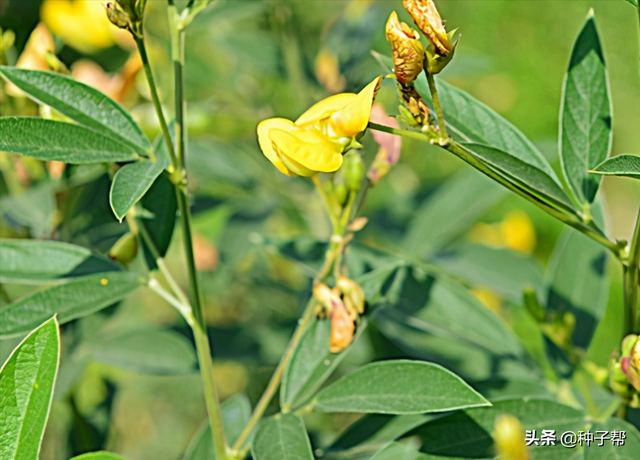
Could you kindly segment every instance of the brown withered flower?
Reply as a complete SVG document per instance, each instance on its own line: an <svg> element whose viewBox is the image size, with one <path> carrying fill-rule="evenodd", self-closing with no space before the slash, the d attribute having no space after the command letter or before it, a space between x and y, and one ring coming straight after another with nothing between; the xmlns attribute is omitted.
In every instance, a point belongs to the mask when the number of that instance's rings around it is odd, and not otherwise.
<svg viewBox="0 0 640 460"><path fill-rule="evenodd" d="M423 70L425 55L424 48L419 39L418 33L404 22L399 21L396 11L391 13L386 25L386 38L391 43L395 76L400 83L407 84L413 82Z"/></svg>
<svg viewBox="0 0 640 460"><path fill-rule="evenodd" d="M403 5L412 17L416 25L425 35L433 45L437 53L443 55L447 55L452 49L452 45L445 28L442 20L433 1L431 0L403 0Z"/></svg>

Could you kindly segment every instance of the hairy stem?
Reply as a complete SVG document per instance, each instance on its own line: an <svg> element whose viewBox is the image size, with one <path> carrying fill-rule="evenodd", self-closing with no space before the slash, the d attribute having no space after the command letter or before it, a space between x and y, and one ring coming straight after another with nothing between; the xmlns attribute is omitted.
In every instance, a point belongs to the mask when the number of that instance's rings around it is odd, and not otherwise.
<svg viewBox="0 0 640 460"><path fill-rule="evenodd" d="M427 77L428 83L437 117L441 136L446 139L448 136L443 115L435 81L434 76L425 70L425 72Z"/></svg>

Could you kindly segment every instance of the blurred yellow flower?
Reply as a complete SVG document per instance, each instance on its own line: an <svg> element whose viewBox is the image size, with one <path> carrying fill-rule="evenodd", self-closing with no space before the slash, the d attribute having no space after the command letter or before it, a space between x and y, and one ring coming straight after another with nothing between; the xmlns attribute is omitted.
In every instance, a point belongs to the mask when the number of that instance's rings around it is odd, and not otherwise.
<svg viewBox="0 0 640 460"><path fill-rule="evenodd" d="M92 0L44 0L41 7L40 14L43 21L55 35L59 36L69 46L83 53L93 53L113 45L129 35L126 31L119 29L108 20L105 8L105 2Z"/></svg>
<svg viewBox="0 0 640 460"><path fill-rule="evenodd" d="M30 36L23 51L16 62L16 67L23 69L34 70L50 70L47 60L47 55L54 52L55 49L52 35L44 24L40 23L33 31ZM24 92L11 83L7 84L7 93L13 96L25 96Z"/></svg>
<svg viewBox="0 0 640 460"><path fill-rule="evenodd" d="M505 217L502 222L494 225L483 223L476 224L469 231L468 238L472 241L491 246L498 247L505 247L526 254L531 254L535 248L536 244L536 236L535 229L527 214L521 211L511 211Z"/></svg>
<svg viewBox="0 0 640 460"><path fill-rule="evenodd" d="M294 122L283 118L273 118L262 121L257 128L258 139L262 152L282 173L291 176L297 175L308 177L320 172L333 172L339 169L343 162L343 155L350 147L357 146L357 138L366 128L370 118L371 108L381 81L381 77L377 77L359 93L341 93L322 100L313 106Z"/></svg>
<svg viewBox="0 0 640 460"><path fill-rule="evenodd" d="M403 0L403 5L412 17L415 23L425 35L433 45L437 53L443 55L447 55L452 49L452 45L441 18L433 1L431 0Z"/></svg>

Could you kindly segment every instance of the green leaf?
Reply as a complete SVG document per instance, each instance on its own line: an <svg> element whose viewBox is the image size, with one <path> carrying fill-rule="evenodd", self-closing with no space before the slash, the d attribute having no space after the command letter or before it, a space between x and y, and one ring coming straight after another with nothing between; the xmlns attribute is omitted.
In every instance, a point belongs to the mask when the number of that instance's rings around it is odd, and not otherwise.
<svg viewBox="0 0 640 460"><path fill-rule="evenodd" d="M441 186L414 212L414 216L408 226L402 245L403 249L413 256L420 258L428 256L430 253L446 244L467 230L473 223L506 195L506 190L489 179L473 171L464 171L447 181Z"/></svg>
<svg viewBox="0 0 640 460"><path fill-rule="evenodd" d="M138 162L126 164L118 170L113 179L109 198L111 207L116 217L121 221L132 206L136 204L140 199L149 189L157 178L167 166L159 161L154 162L149 160L144 160Z"/></svg>
<svg viewBox="0 0 640 460"><path fill-rule="evenodd" d="M165 171L158 177L145 195L140 199L140 204L143 209L151 213L154 217L148 218L144 217L138 220L139 224L145 228L159 253L160 257L164 257L169 247L176 223L177 203L174 186ZM156 262L144 239L142 239L142 246L147 264L150 269L156 268Z"/></svg>
<svg viewBox="0 0 640 460"><path fill-rule="evenodd" d="M139 201L151 187L158 177L170 164L170 159L163 136L158 136L153 147L156 161L144 160L138 162L127 164L120 168L114 176L110 191L109 199L111 208L117 218L121 221L129 209ZM173 124L169 127L173 134Z"/></svg>
<svg viewBox="0 0 640 460"><path fill-rule="evenodd" d="M607 305L609 289L609 277L607 273L607 251L601 245L582 234L572 229L567 229L558 242L550 258L546 275L548 290L546 306L548 313L561 314L568 312L574 315L576 322L572 340L574 346L586 349L589 344L598 324L603 316Z"/></svg>
<svg viewBox="0 0 640 460"><path fill-rule="evenodd" d="M110 452L104 451L98 451L96 452L92 452L73 457L71 460L126 460L125 458L119 455Z"/></svg>
<svg viewBox="0 0 640 460"><path fill-rule="evenodd" d="M640 179L640 156L627 154L622 154L604 161L589 172L594 174L611 175Z"/></svg>
<svg viewBox="0 0 640 460"><path fill-rule="evenodd" d="M262 420L258 426L253 442L252 449L252 456L254 460L313 460L313 456L308 436L302 420L297 416L290 413L285 414L279 414Z"/></svg>
<svg viewBox="0 0 640 460"><path fill-rule="evenodd" d="M80 246L62 242L45 240L38 240L0 239L0 260L2 261L0 273L0 282L12 283L39 284L61 278L74 277L97 273L112 271L121 271L120 267L109 260L95 255L89 250Z"/></svg>
<svg viewBox="0 0 640 460"><path fill-rule="evenodd" d="M508 153L485 145L469 143L462 144L466 151L504 177L515 183L516 185L534 195L539 199L554 207L575 213L572 203L555 179L542 170L523 161Z"/></svg>
<svg viewBox="0 0 640 460"><path fill-rule="evenodd" d="M427 456L417 451L416 447L408 443L404 444L393 442L376 453L370 460L426 460Z"/></svg>
<svg viewBox="0 0 640 460"><path fill-rule="evenodd" d="M504 248L494 248L478 244L464 243L459 243L449 249L437 253L434 258L434 263L449 273L458 277L470 283L474 286L482 286L493 290L505 298L519 305L522 300L523 291L527 288L531 288L538 292L542 292L543 282L543 272L541 264L533 258Z"/></svg>
<svg viewBox="0 0 640 460"><path fill-rule="evenodd" d="M544 385L540 371L526 354L519 340L512 331L498 316L483 305L463 286L441 275L435 276L426 274L417 268L407 267L401 271L393 282L398 292L397 296L387 296L386 302L376 307L370 319L374 322L380 332L408 356L439 363L446 366L467 381L473 382L477 388L483 388L483 395L493 397L520 396L544 393ZM526 386L512 384L525 382Z"/></svg>
<svg viewBox="0 0 640 460"><path fill-rule="evenodd" d="M295 408L307 401L330 375L336 367L349 351L350 347L339 353L331 353L328 346L330 337L331 327L330 320L316 320L304 334L292 357L283 377L280 393L281 407ZM357 331L352 344L355 343L365 329L367 324L364 318L358 325Z"/></svg>
<svg viewBox="0 0 640 460"><path fill-rule="evenodd" d="M581 204L586 205L594 201L601 180L599 176L590 175L589 171L593 169L607 158L610 152L612 143L612 112L605 61L593 13L591 12L574 45L563 87L563 98L560 113L560 155L563 173L576 198Z"/></svg>
<svg viewBox="0 0 640 460"><path fill-rule="evenodd" d="M511 156L532 167L541 171L559 186L557 177L546 158L542 155L526 136L513 125L484 104L465 92L438 78L437 83L440 101L447 126L454 138L462 142L487 145L501 151L506 152ZM424 97L430 95L428 91L420 93Z"/></svg>
<svg viewBox="0 0 640 460"><path fill-rule="evenodd" d="M421 414L399 415L399 416L383 414L366 414L342 432L336 440L323 451L330 453L336 453L338 458L353 458L354 452L367 452L374 453L391 442L399 438L409 431L423 424L437 416Z"/></svg>
<svg viewBox="0 0 640 460"><path fill-rule="evenodd" d="M196 358L193 347L190 342L181 334L168 330L146 329L135 329L129 331L119 332L92 345L93 353L93 358L97 361L131 371L150 374L182 374L192 372L195 368Z"/></svg>
<svg viewBox="0 0 640 460"><path fill-rule="evenodd" d="M46 319L57 313L60 324L77 318L88 315L119 301L142 284L144 280L134 273L126 272L110 272L75 278L63 283L37 291L12 303L0 306L0 338L25 333L32 329Z"/></svg>
<svg viewBox="0 0 640 460"><path fill-rule="evenodd" d="M57 320L54 317L45 322L27 336L16 348L0 370L0 434L0 460L32 460L38 458L42 439L50 410L60 356L60 340Z"/></svg>
<svg viewBox="0 0 640 460"><path fill-rule="evenodd" d="M114 137L121 142L136 150L139 154L148 155L151 145L148 139L130 115L122 106L99 91L91 87L79 82L68 76L57 73L35 70L29 70L3 66L0 69L0 75L21 89L37 102L47 105L80 124L92 129L109 137Z"/></svg>
<svg viewBox="0 0 640 460"><path fill-rule="evenodd" d="M408 436L418 436L423 442L420 451L429 455L428 459L496 459L492 435L496 418L502 414L509 414L519 418L524 430L536 430L538 438L542 429L555 430L558 437L564 432L584 430L587 425L584 412L549 400L539 399L512 399L496 402L489 408L469 409L439 418L427 423L408 434ZM531 460L567 459L567 449L558 442L556 446L534 446L530 448Z"/></svg>
<svg viewBox="0 0 640 460"><path fill-rule="evenodd" d="M75 124L45 119L28 117L8 117L0 119L0 151L16 153L32 157L41 160L55 160L75 164L133 161L139 159L134 149L105 135Z"/></svg>
<svg viewBox="0 0 640 460"><path fill-rule="evenodd" d="M482 396L470 387L459 377L438 365L419 361L401 360L392 360L368 364L333 383L318 393L314 410L322 412L346 412L396 414L413 414L431 412L439 412L469 407L490 405Z"/></svg>
<svg viewBox="0 0 640 460"><path fill-rule="evenodd" d="M245 394L237 394L225 400L221 405L221 415L227 442L230 444L234 444L251 417L251 406L249 400ZM215 460L216 456L211 433L210 426L207 422L198 432L190 444L185 455L185 460Z"/></svg>
<svg viewBox="0 0 640 460"><path fill-rule="evenodd" d="M638 7L638 0L626 0L627 2L636 7Z"/></svg>
<svg viewBox="0 0 640 460"><path fill-rule="evenodd" d="M602 423L594 423L589 430L595 437L604 435L596 432L601 431L607 431L606 437L601 441L596 441L584 449L584 460L599 460L603 459L612 460L636 460L640 451L640 434L637 428L626 421L616 418L610 418ZM611 432L625 433L624 444L613 445L611 438ZM601 447L600 442L603 444Z"/></svg>

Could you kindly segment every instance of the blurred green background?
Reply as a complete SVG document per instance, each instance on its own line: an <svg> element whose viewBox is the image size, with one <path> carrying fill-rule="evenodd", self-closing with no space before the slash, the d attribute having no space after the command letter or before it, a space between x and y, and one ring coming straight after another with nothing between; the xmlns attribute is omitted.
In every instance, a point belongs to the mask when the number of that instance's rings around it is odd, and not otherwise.
<svg viewBox="0 0 640 460"><path fill-rule="evenodd" d="M305 179L284 177L260 154L255 137L255 124L272 115L295 118L309 106L332 92L357 91L382 71L370 50L389 55L383 27L390 12L396 10L405 21L411 23L399 0L296 0L221 0L200 14L188 31L186 85L189 104L190 168L198 246L220 389L223 398L244 391L255 402L279 357L308 291L308 282L320 257L330 228L311 186ZM118 307L71 324L64 328L65 358L42 458L54 460L101 446L135 459L179 459L205 417L198 376L188 350L189 334L173 309L142 289ZM640 152L640 91L638 18L635 10L623 0L582 1L442 0L436 2L449 30L459 28L462 38L454 60L440 77L463 88L513 122L551 159L557 171L558 118L562 81L573 42L590 8L594 9L608 63L614 110L614 154ZM2 236L53 237L80 244L104 253L125 229L109 213L107 176L80 183L61 192L32 164L29 179L17 193L2 191ZM400 164L370 192L361 214L371 221L357 242L382 250L395 251L418 208L465 166L460 161L426 145L405 141ZM443 247L467 239L520 252L540 273L562 229L560 224L518 198L498 193L490 204L469 205L469 218L440 239ZM637 181L605 177L603 190L610 236L627 239L640 201L640 186ZM147 22L152 61L166 107L172 108L165 1L149 0ZM0 28L16 32L15 46L6 53L14 63L39 20L40 0L0 0ZM83 52L58 37L56 54L72 70L79 60L95 61L108 73L118 72L131 52L126 43ZM168 371L152 363L170 340L151 336L145 344L132 345L140 354L131 358L126 348L118 348L118 334L154 327L173 335L170 353L178 363ZM159 132L143 77L139 74L134 89L123 101L151 137ZM353 350L338 372L343 374L388 345L373 332ZM349 417L315 416L306 420L321 444L350 422ZM467 283L488 306L503 315L504 294L474 279ZM607 321L617 327L621 274L612 269L612 296ZM390 114L397 114L395 86L386 81L378 98ZM169 265L187 282L179 246L171 246ZM4 293L10 300L32 288L4 285ZM365 157L370 160L377 150L368 134L365 140ZM1 341L0 358L5 359L16 341ZM604 365L611 348L603 346L594 359ZM72 17L58 18L67 27L74 27ZM140 363L149 362L148 372L140 372ZM68 1L48 0L56 7ZM496 187L486 181L487 191ZM133 267L143 269L138 259ZM497 260L482 260L489 266Z"/></svg>

